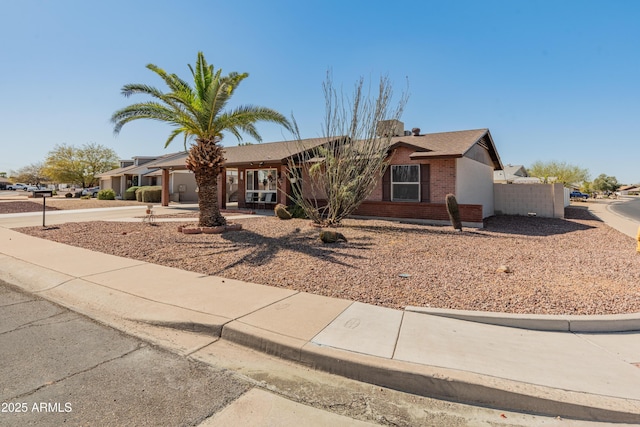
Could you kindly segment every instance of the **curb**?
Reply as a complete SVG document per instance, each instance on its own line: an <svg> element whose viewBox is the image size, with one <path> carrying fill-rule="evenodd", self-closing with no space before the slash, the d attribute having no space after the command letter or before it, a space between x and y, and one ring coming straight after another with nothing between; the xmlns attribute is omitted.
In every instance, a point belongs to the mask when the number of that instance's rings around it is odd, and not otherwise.
<svg viewBox="0 0 640 427"><path fill-rule="evenodd" d="M547 315L500 313L446 309L424 307L406 306L405 311L450 318L487 324L532 330L562 332L598 333L607 332L621 332L640 331L640 313L619 314L611 315Z"/></svg>
<svg viewBox="0 0 640 427"><path fill-rule="evenodd" d="M280 335L237 321L233 321L223 326L221 339L312 368L355 380L412 394L438 399L538 415L579 420L619 423L635 423L640 417L640 405L634 400L576 392L494 377L476 373L433 366L429 366L346 351Z"/></svg>

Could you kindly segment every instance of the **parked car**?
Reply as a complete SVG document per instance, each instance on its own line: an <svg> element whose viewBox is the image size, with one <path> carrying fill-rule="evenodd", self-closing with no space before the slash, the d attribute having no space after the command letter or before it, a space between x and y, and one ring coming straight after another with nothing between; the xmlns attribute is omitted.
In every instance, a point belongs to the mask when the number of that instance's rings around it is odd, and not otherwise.
<svg viewBox="0 0 640 427"><path fill-rule="evenodd" d="M28 191L35 191L41 189L37 186L31 185L29 185L23 190Z"/></svg>
<svg viewBox="0 0 640 427"><path fill-rule="evenodd" d="M583 199L585 200L589 198L589 195L581 192L579 191L574 191L570 193L570 198L572 199L576 198Z"/></svg>
<svg viewBox="0 0 640 427"><path fill-rule="evenodd" d="M100 191L100 187L98 186L94 187L92 187L84 189L82 192L82 196L90 195L92 197L97 197L98 192Z"/></svg>
<svg viewBox="0 0 640 427"><path fill-rule="evenodd" d="M22 190L26 191L28 186L26 185L28 184L20 183L14 183L16 184L11 184L7 186L7 190L14 190L12 191L18 190Z"/></svg>

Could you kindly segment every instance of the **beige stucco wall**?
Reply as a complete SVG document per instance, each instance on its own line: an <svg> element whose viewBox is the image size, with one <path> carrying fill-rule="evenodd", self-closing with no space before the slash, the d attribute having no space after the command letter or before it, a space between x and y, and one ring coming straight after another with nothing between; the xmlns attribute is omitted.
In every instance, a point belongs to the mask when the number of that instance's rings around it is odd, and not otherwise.
<svg viewBox="0 0 640 427"><path fill-rule="evenodd" d="M565 196L566 192L562 184L494 184L494 208L496 214L519 215L525 215L534 214L539 217L560 218L564 218Z"/></svg>
<svg viewBox="0 0 640 427"><path fill-rule="evenodd" d="M483 206L483 219L494 214L494 196L493 167L469 158L463 157L456 159L456 173L457 177L456 184L456 199L459 204L479 204Z"/></svg>
<svg viewBox="0 0 640 427"><path fill-rule="evenodd" d="M195 175L189 171L173 171L170 176L170 195L176 194L180 193L179 200L181 202L194 202L198 201L198 197L196 191ZM180 185L184 185L186 191L182 192L179 191ZM175 200L175 196L172 196L172 200Z"/></svg>

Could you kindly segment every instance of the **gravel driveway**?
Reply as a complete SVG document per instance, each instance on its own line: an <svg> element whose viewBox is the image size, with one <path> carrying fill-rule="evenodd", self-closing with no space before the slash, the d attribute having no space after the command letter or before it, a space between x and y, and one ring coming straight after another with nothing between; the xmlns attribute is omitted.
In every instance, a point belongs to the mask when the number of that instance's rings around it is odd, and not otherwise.
<svg viewBox="0 0 640 427"><path fill-rule="evenodd" d="M138 223L95 222L66 224L47 230L37 227L18 229L23 233L93 250L186 270L400 309L408 305L498 312L552 314L606 314L640 312L640 258L633 239L605 225L590 214L586 208L568 206L565 220L558 219L500 216L488 218L484 229L466 229L461 234L448 227L416 225L377 220L346 220L340 230L348 239L347 243L323 244L318 238L318 229L309 226L309 220L282 221L272 216L238 220L243 226L243 231L212 235L208 234L188 235L177 233L177 223L159 223L155 226ZM192 223L196 219L185 219L185 224Z"/></svg>

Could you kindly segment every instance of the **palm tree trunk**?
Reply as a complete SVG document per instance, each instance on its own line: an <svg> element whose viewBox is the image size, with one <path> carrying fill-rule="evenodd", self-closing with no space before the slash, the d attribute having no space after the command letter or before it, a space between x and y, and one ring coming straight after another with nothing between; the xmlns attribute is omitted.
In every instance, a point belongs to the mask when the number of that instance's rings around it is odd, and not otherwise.
<svg viewBox="0 0 640 427"><path fill-rule="evenodd" d="M220 212L218 201L217 175L212 175L210 168L205 168L207 169L195 171L195 176L198 187L199 219L199 227L212 227L226 224L226 220Z"/></svg>
<svg viewBox="0 0 640 427"><path fill-rule="evenodd" d="M213 141L201 140L196 140L196 144L191 147L187 161L187 167L194 172L196 183L198 187L199 219L199 227L212 227L226 224L226 220L220 212L218 201L218 176L221 170L224 159L222 155L222 148Z"/></svg>

